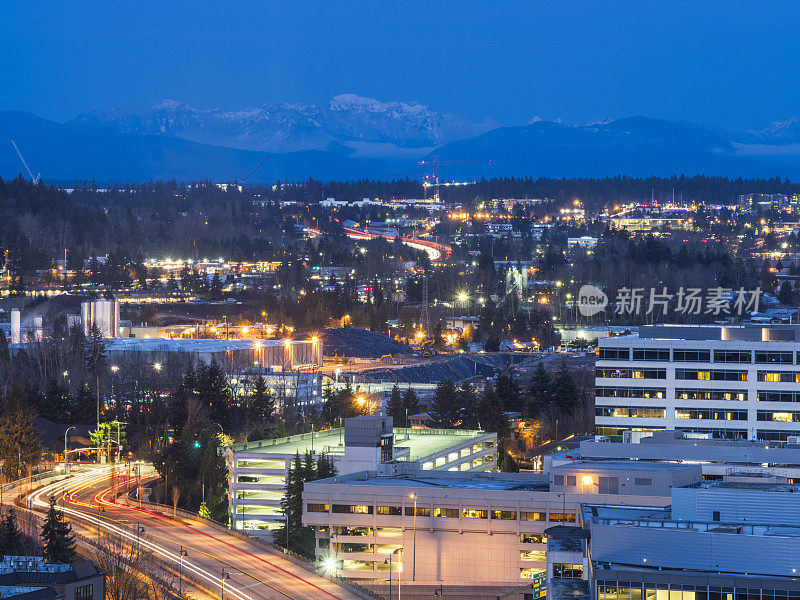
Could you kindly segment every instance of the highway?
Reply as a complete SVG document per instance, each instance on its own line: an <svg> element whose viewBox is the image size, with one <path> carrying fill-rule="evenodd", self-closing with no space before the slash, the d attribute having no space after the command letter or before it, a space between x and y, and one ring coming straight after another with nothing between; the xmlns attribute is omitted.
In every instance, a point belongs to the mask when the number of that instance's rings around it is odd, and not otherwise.
<svg viewBox="0 0 800 600"><path fill-rule="evenodd" d="M46 511L51 494L57 498L63 511L71 520L76 531L84 535L100 530L121 536L131 542L138 542L156 556L179 567L181 545L188 554L182 561L182 571L215 593L222 592L222 571L231 575L224 583L224 597L243 600L357 600L360 596L295 564L286 558L269 552L227 533L215 529L199 520L176 519L136 506L116 502L112 474L114 467L99 467L88 472L43 487L27 497L28 507ZM140 527L145 530L137 540L136 530ZM121 478L124 482L125 470L120 468ZM141 479L153 479L152 474Z"/></svg>

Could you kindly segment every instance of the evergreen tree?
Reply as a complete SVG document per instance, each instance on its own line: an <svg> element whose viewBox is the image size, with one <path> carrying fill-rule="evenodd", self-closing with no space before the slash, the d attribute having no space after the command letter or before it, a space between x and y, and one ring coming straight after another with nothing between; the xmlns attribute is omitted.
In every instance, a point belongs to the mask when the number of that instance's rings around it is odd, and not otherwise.
<svg viewBox="0 0 800 600"><path fill-rule="evenodd" d="M210 407L212 420L224 424L229 422L229 408L230 392L228 388L227 379L224 370L213 358L209 365L201 364L197 374L196 385L196 392L204 404Z"/></svg>
<svg viewBox="0 0 800 600"><path fill-rule="evenodd" d="M442 380L438 384L432 400L430 413L431 421L431 426L435 428L454 428L461 422L461 409L456 388L453 382L449 380Z"/></svg>
<svg viewBox="0 0 800 600"><path fill-rule="evenodd" d="M551 381L551 376L544 367L543 362L539 361L531 379L529 389L529 401L524 416L528 417L537 418L540 416L550 401Z"/></svg>
<svg viewBox="0 0 800 600"><path fill-rule="evenodd" d="M402 403L405 414L409 416L421 413L421 408L418 397L415 390L409 386L402 396ZM404 426L408 426L407 425L404 420Z"/></svg>
<svg viewBox="0 0 800 600"><path fill-rule="evenodd" d="M272 394L267 387L266 379L261 375L255 381L253 392L249 400L249 407L250 419L255 423L262 427L269 427L275 422L275 403Z"/></svg>
<svg viewBox="0 0 800 600"><path fill-rule="evenodd" d="M496 380L495 387L498 395L506 411L518 412L522 412L523 408L522 396L519 385L511 373L505 373L501 374Z"/></svg>
<svg viewBox="0 0 800 600"><path fill-rule="evenodd" d="M4 366L9 364L10 359L10 353L7 339L4 332L0 331L0 366Z"/></svg>
<svg viewBox="0 0 800 600"><path fill-rule="evenodd" d="M64 520L61 512L57 510L55 497L51 496L49 509L42 528L41 537L44 547L44 557L48 563L71 563L75 558L75 538L70 523Z"/></svg>
<svg viewBox="0 0 800 600"><path fill-rule="evenodd" d="M24 408L24 400L20 399L16 402L9 398L0 408L0 456L4 458L2 466L2 473L8 481L22 477L25 468L37 464L41 456L41 444L39 436L33 426L34 414ZM15 394L14 387L9 394Z"/></svg>
<svg viewBox="0 0 800 600"><path fill-rule="evenodd" d="M478 410L479 400L474 388L471 384L465 382L458 391L458 399L461 410L461 428L468 429L477 429L479 420L478 415Z"/></svg>
<svg viewBox="0 0 800 600"><path fill-rule="evenodd" d="M405 422L405 411L401 394L398 386L395 384L392 389L390 397L386 405L386 415L393 417L394 425L396 426L400 426L400 424Z"/></svg>
<svg viewBox="0 0 800 600"><path fill-rule="evenodd" d="M498 433L498 438L503 438L509 436L509 424L504 412L504 408L501 400L493 385L487 385L482 395L479 403L477 412L480 426L485 431Z"/></svg>
<svg viewBox="0 0 800 600"><path fill-rule="evenodd" d="M335 476L337 473L334 463L331 457L326 454L322 454L317 458L316 473L316 479L324 479Z"/></svg>
<svg viewBox="0 0 800 600"><path fill-rule="evenodd" d="M96 374L102 371L105 365L107 357L107 353L105 341L96 325L93 325L88 336L85 341L84 350L84 358L87 370L92 373Z"/></svg>
<svg viewBox="0 0 800 600"><path fill-rule="evenodd" d="M578 406L580 399L580 391L571 374L567 365L566 360L562 358L557 372L550 385L550 395L554 404L560 411L565 412L573 410Z"/></svg>
<svg viewBox="0 0 800 600"><path fill-rule="evenodd" d="M24 552L25 542L16 520L16 512L12 506L0 520L0 556L9 555L20 555Z"/></svg>
<svg viewBox="0 0 800 600"><path fill-rule="evenodd" d="M792 287L791 283L787 279L781 286L777 298L782 305L789 306L794 306L796 303L796 296L795 291Z"/></svg>

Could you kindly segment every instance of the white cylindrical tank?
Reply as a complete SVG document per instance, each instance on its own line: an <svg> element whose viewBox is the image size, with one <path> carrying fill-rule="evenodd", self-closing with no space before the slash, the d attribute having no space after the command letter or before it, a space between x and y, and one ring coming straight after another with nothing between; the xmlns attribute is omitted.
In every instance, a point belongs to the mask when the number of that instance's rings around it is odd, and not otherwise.
<svg viewBox="0 0 800 600"><path fill-rule="evenodd" d="M81 302L81 319L84 331L84 335L88 336L90 332L93 319L93 303L89 301Z"/></svg>
<svg viewBox="0 0 800 600"><path fill-rule="evenodd" d="M19 309L12 309L11 314L11 344L19 344L21 341L21 314Z"/></svg>

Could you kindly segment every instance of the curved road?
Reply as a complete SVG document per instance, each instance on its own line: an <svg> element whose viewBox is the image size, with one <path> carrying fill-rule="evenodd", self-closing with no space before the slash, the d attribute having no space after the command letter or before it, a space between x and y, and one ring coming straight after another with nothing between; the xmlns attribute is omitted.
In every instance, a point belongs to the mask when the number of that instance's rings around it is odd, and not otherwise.
<svg viewBox="0 0 800 600"><path fill-rule="evenodd" d="M113 467L102 467L44 487L30 495L27 500L31 508L46 509L51 494L58 499L64 513L72 517L73 527L82 534L87 529L98 529L120 535L134 542L137 526L145 529L138 542L161 559L178 566L181 545L188 554L183 560L182 569L210 590L221 591L222 573L231 573L224 586L225 597L241 600L357 600L359 596L320 576L310 572L279 555L270 553L234 536L212 528L202 522L180 518L176 520L137 506L117 503L115 499L116 487L112 481ZM122 468L120 482L127 482ZM153 479L154 474L141 479Z"/></svg>

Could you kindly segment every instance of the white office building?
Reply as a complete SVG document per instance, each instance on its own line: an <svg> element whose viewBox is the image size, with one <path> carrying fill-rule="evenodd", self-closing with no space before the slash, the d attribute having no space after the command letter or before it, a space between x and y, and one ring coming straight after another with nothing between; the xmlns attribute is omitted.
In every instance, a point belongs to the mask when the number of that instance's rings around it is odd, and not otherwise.
<svg viewBox="0 0 800 600"><path fill-rule="evenodd" d="M791 441L800 431L800 325L740 326L653 325L639 328L638 334L600 339L596 367L596 433L603 435L669 429L716 438L777 441Z"/></svg>
<svg viewBox="0 0 800 600"><path fill-rule="evenodd" d="M402 579L404 598L430 597L443 586L444 597L475 598L494 598L502 592L518 590L535 579L547 580L564 572L588 572L588 563L582 559L575 563L548 565L546 531L553 526L580 527L580 505L586 502L658 507L669 505L671 488L699 480L700 468L696 465L660 464L648 463L632 469L630 463L608 462L602 463L577 463L556 468L548 475L525 473L452 473L411 472L388 477L371 470L308 483L304 490L303 523L316 528L317 556L324 564L332 564L339 574L360 580L388 598L389 555L393 560L392 580Z"/></svg>

